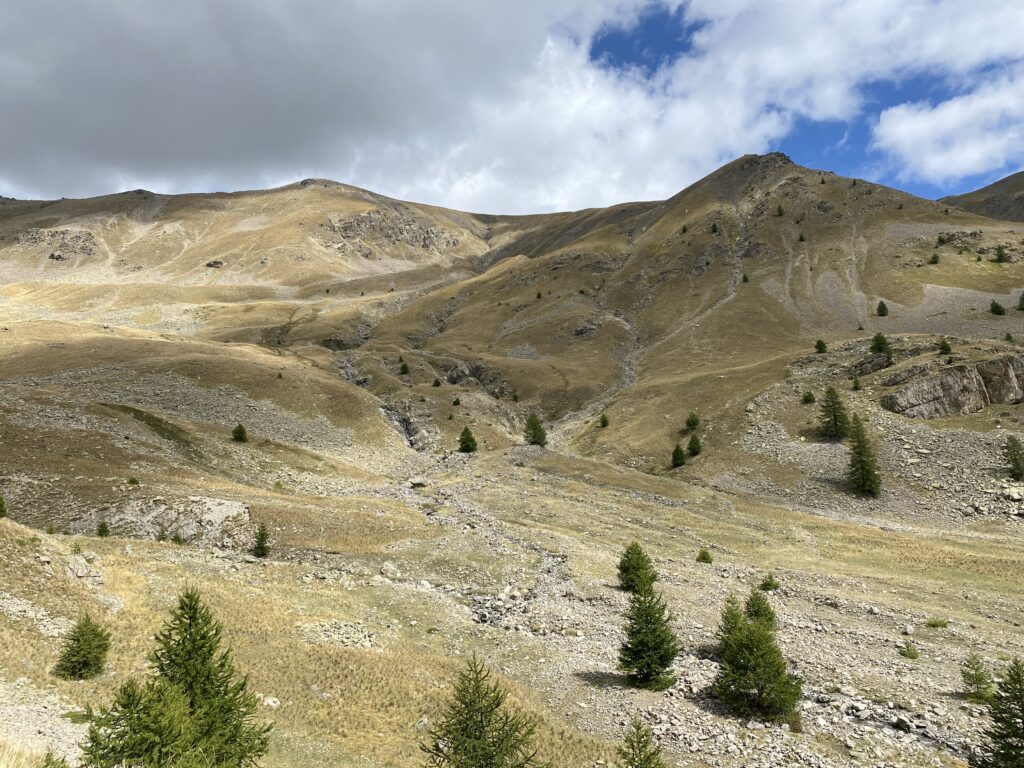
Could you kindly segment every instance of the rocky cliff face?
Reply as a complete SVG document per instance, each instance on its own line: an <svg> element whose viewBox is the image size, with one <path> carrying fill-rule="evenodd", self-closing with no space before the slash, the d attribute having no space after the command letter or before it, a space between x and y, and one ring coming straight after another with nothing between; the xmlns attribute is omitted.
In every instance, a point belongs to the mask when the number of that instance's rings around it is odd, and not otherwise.
<svg viewBox="0 0 1024 768"><path fill-rule="evenodd" d="M956 365L936 374L913 379L899 389L883 396L880 402L885 409L904 415L919 418L933 418L946 415L974 413L991 404L1012 404L1024 401L1024 353L996 358L973 364Z"/></svg>

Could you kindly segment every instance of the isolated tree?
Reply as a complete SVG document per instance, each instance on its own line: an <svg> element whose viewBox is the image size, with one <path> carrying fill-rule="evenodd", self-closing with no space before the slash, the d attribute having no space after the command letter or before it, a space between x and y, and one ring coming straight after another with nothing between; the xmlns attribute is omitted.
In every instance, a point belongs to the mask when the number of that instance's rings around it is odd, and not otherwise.
<svg viewBox="0 0 1024 768"><path fill-rule="evenodd" d="M3 495L0 493L0 518L7 517L7 510L6 501Z"/></svg>
<svg viewBox="0 0 1024 768"><path fill-rule="evenodd" d="M1005 246L1000 245L996 247L995 253L996 257L995 261L998 263L1006 263L1008 260L1008 255Z"/></svg>
<svg viewBox="0 0 1024 768"><path fill-rule="evenodd" d="M633 592L648 590L652 587L657 578L657 573L650 558L642 548L640 544L634 541L625 548L618 565L618 575L620 588L626 591Z"/></svg>
<svg viewBox="0 0 1024 768"><path fill-rule="evenodd" d="M687 456L686 452L679 443L676 443L671 456L671 464L674 469L684 465L686 462Z"/></svg>
<svg viewBox="0 0 1024 768"><path fill-rule="evenodd" d="M696 412L690 412L687 417L685 424L685 428L687 432L691 432L700 427L701 420Z"/></svg>
<svg viewBox="0 0 1024 768"><path fill-rule="evenodd" d="M992 724L985 732L986 742L981 749L981 755L976 764L985 768L1020 768L1024 763L1024 660L1015 656L1005 669L998 682L989 707Z"/></svg>
<svg viewBox="0 0 1024 768"><path fill-rule="evenodd" d="M1005 308L997 301L993 300L990 305L990 311L993 315L1000 316L1005 315Z"/></svg>
<svg viewBox="0 0 1024 768"><path fill-rule="evenodd" d="M438 725L429 731L428 741L420 747L427 754L427 764L433 768L534 768L542 765L537 759L533 742L537 722L528 715L512 711L507 704L507 694L497 682L491 682L491 673L474 654L456 680L453 695Z"/></svg>
<svg viewBox="0 0 1024 768"><path fill-rule="evenodd" d="M409 375L410 371L409 365L405 362L402 362L399 371L399 375Z"/></svg>
<svg viewBox="0 0 1024 768"><path fill-rule="evenodd" d="M812 391L809 390L804 392L801 399L802 403L807 404L812 404L816 402L816 397Z"/></svg>
<svg viewBox="0 0 1024 768"><path fill-rule="evenodd" d="M97 526L96 533L97 537L104 538L109 537L110 533L110 528L108 522L102 519Z"/></svg>
<svg viewBox="0 0 1024 768"><path fill-rule="evenodd" d="M460 434L459 443L459 452L466 453L472 453L477 451L477 442L473 434L467 425Z"/></svg>
<svg viewBox="0 0 1024 768"><path fill-rule="evenodd" d="M149 659L155 673L144 685L130 679L118 691L112 706L93 715L84 749L84 765L90 768L115 768L120 766L206 768L240 768L254 766L268 750L270 727L254 723L258 699L248 691L248 679L237 675L230 650L221 648L222 628L194 590L186 590L162 630L156 635L156 647Z"/></svg>
<svg viewBox="0 0 1024 768"><path fill-rule="evenodd" d="M609 426L609 419L606 413L602 413L599 420L599 425L601 428L605 428Z"/></svg>
<svg viewBox="0 0 1024 768"><path fill-rule="evenodd" d="M1024 311L1024 292L1023 290L1019 297L1017 305L1017 309L1020 311Z"/></svg>
<svg viewBox="0 0 1024 768"><path fill-rule="evenodd" d="M1021 441L1016 436L1012 435L1007 438L1004 450L1010 476L1015 480L1024 480L1024 447L1022 447Z"/></svg>
<svg viewBox="0 0 1024 768"><path fill-rule="evenodd" d="M620 760L617 768L668 768L662 757L660 746L654 742L652 731L638 716L634 716L624 735L623 744L618 749Z"/></svg>
<svg viewBox="0 0 1024 768"><path fill-rule="evenodd" d="M849 420L846 410L838 393L834 387L829 386L826 390L821 406L819 422L819 431L823 439L830 440L842 440L849 434Z"/></svg>
<svg viewBox="0 0 1024 768"><path fill-rule="evenodd" d="M247 431L244 425L239 424L232 430L232 438L234 442L244 443L248 441Z"/></svg>
<svg viewBox="0 0 1024 768"><path fill-rule="evenodd" d="M270 537L269 531L267 527L264 523L260 523L255 536L254 546L252 552L255 557L261 558L265 558L269 555L270 551L269 541Z"/></svg>
<svg viewBox="0 0 1024 768"><path fill-rule="evenodd" d="M776 216L781 218L784 214L784 210L783 208L780 204L777 208L776 212Z"/></svg>
<svg viewBox="0 0 1024 768"><path fill-rule="evenodd" d="M718 224L716 223L712 223L710 230L712 234L718 234L719 230Z"/></svg>
<svg viewBox="0 0 1024 768"><path fill-rule="evenodd" d="M535 413L531 413L527 419L524 434L528 444L541 446L545 446L547 441L547 435L539 417Z"/></svg>
<svg viewBox="0 0 1024 768"><path fill-rule="evenodd" d="M936 265L940 263L940 256L936 251L931 257L929 261L930 264Z"/></svg>
<svg viewBox="0 0 1024 768"><path fill-rule="evenodd" d="M857 493L877 497L881 489L881 481L875 456L862 421L859 416L855 414L852 419L850 433L851 445L848 478L851 489Z"/></svg>
<svg viewBox="0 0 1024 768"><path fill-rule="evenodd" d="M994 684L991 674L981 658L977 653L972 652L965 660L961 666L961 678L963 685L963 695L966 700L978 703L990 703L994 692Z"/></svg>
<svg viewBox="0 0 1024 768"><path fill-rule="evenodd" d="M817 353L822 354L827 352L827 345L825 341L820 339L815 342L815 349Z"/></svg>
<svg viewBox="0 0 1024 768"><path fill-rule="evenodd" d="M873 336L870 346L870 351L873 353L883 353L891 357L893 355L890 343L885 335L881 333L878 333Z"/></svg>
<svg viewBox="0 0 1024 768"><path fill-rule="evenodd" d="M781 585L780 583L773 573L768 573L759 584L758 589L764 592L770 592L778 590Z"/></svg>
<svg viewBox="0 0 1024 768"><path fill-rule="evenodd" d="M879 317L886 317L889 313L888 307L884 301L879 301L876 311Z"/></svg>
<svg viewBox="0 0 1024 768"><path fill-rule="evenodd" d="M854 377L851 387L851 391L861 391L862 387L859 377Z"/></svg>
<svg viewBox="0 0 1024 768"><path fill-rule="evenodd" d="M86 612L77 621L65 638L59 658L54 670L57 676L70 680L82 680L94 678L103 671L111 639L110 633Z"/></svg>
<svg viewBox="0 0 1024 768"><path fill-rule="evenodd" d="M733 626L719 629L721 641L719 672L713 687L716 696L728 706L734 714L745 717L755 715L771 720L790 720L796 718L796 705L801 695L801 680L789 673L782 653L778 645L774 629L765 621L748 618L741 613L739 617L731 616Z"/></svg>
<svg viewBox="0 0 1024 768"><path fill-rule="evenodd" d="M698 434L693 433L688 441L687 450L690 456L696 456L700 454L702 450L702 445Z"/></svg>
<svg viewBox="0 0 1024 768"><path fill-rule="evenodd" d="M947 338L943 337L940 341L938 347L938 353L946 355L951 354L952 348Z"/></svg>
<svg viewBox="0 0 1024 768"><path fill-rule="evenodd" d="M696 562L704 564L713 564L713 557L710 551L706 548L701 548L698 553L696 558Z"/></svg>
<svg viewBox="0 0 1024 768"><path fill-rule="evenodd" d="M773 629L777 627L777 618L765 592L759 589L752 590L745 603L744 608L744 614L749 620L763 621Z"/></svg>
<svg viewBox="0 0 1024 768"><path fill-rule="evenodd" d="M639 687L662 690L670 686L674 680L667 672L680 651L680 645L671 625L672 618L662 596L650 588L632 593L629 608L626 615L625 638L619 653L619 666L626 672L630 682Z"/></svg>

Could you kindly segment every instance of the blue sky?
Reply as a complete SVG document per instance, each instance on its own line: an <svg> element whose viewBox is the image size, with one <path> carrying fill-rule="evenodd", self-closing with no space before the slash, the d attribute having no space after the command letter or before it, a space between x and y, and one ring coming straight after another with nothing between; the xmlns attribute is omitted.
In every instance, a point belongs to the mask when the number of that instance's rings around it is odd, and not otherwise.
<svg viewBox="0 0 1024 768"><path fill-rule="evenodd" d="M523 0L369 1L357 0L134 0L130 3L35 0L0 5L0 25L5 31L0 82L0 195L27 198L81 197L139 188L168 193L266 188L313 176L333 179L399 198L479 212L529 213L609 205L625 201L664 199L742 154L782 150L799 163L890 184L930 198L969 189L1024 168L1024 4L1002 0Z"/></svg>
<svg viewBox="0 0 1024 768"><path fill-rule="evenodd" d="M931 71L909 75L904 73L865 82L858 87L864 102L863 110L848 120L818 120L798 116L786 134L769 142L767 150L784 152L800 165L834 171L842 175L861 177L905 190L921 197L934 198L974 190L1019 169L1020 164L1009 163L995 169L948 179L939 183L901 174L899 168L886 163L879 150L872 145L872 124L885 109L907 103L937 104L957 95L958 91L947 79ZM651 78L661 69L685 56L694 55L693 35L705 26L687 19L684 6L674 8L658 3L653 3L626 24L607 24L595 34L590 43L589 56L594 63L609 70L638 70L644 77Z"/></svg>

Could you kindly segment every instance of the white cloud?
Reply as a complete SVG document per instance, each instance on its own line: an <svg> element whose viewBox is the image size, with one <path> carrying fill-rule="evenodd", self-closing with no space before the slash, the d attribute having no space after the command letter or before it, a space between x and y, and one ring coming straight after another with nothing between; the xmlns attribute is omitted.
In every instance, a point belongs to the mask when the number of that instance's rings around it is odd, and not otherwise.
<svg viewBox="0 0 1024 768"><path fill-rule="evenodd" d="M918 178L937 184L1024 163L1024 69L984 82L971 92L948 99L935 105L925 102L898 105L882 111L873 132L873 145L896 160L901 178Z"/></svg>
<svg viewBox="0 0 1024 768"><path fill-rule="evenodd" d="M474 210L518 212L572 208L668 196L739 153L764 151L788 133L796 119L853 121L865 111L864 89L875 81L933 74L937 80L968 81L986 68L1004 71L1021 57L1024 17L1015 3L993 0L815 0L672 0L698 28L687 53L646 80L637 72L608 70L588 58L590 42L604 24L631 25L650 0L461 0L373 2L366 0L180 0L172 5L159 0L37 0L0 6L5 42L0 58L0 193L45 196L95 194L138 185L168 192L265 186L308 176L326 176L397 196ZM971 135L950 116L937 146L958 146L959 168L996 167L1013 153L1007 140L1022 123L1020 114L1001 108L1002 122L992 122L974 144L956 139ZM922 161L892 127L892 140L876 135L877 147L918 175ZM878 127L912 124L921 105L886 111Z"/></svg>

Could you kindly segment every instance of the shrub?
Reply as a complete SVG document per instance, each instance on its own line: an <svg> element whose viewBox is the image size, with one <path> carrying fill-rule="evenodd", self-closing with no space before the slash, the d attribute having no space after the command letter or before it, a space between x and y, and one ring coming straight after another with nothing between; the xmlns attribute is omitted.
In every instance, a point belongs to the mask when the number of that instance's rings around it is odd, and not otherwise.
<svg viewBox="0 0 1024 768"><path fill-rule="evenodd" d="M998 302L994 300L990 304L990 311L993 315L1000 316L1005 315L1005 308Z"/></svg>
<svg viewBox="0 0 1024 768"><path fill-rule="evenodd" d="M700 454L702 450L702 445L698 434L693 433L688 441L687 450L690 456L696 456Z"/></svg>
<svg viewBox="0 0 1024 768"><path fill-rule="evenodd" d="M759 589L763 592L769 592L774 591L780 588L781 585L773 573L768 573L759 585Z"/></svg>
<svg viewBox="0 0 1024 768"><path fill-rule="evenodd" d="M691 432L697 429L701 423L700 417L694 412L690 412L685 422L685 429L687 432Z"/></svg>
<svg viewBox="0 0 1024 768"><path fill-rule="evenodd" d="M127 484L131 486L138 486L140 485L140 481L135 477L129 477L127 481Z"/></svg>
<svg viewBox="0 0 1024 768"><path fill-rule="evenodd" d="M643 723L638 716L634 716L624 735L623 745L618 748L618 753L621 760L621 768L668 768L661 755L661 748L654 742L652 730Z"/></svg>
<svg viewBox="0 0 1024 768"><path fill-rule="evenodd" d="M93 678L102 673L110 646L110 633L86 612L77 621L66 637L54 672L59 677L70 680L84 680Z"/></svg>
<svg viewBox="0 0 1024 768"><path fill-rule="evenodd" d="M878 496L881 489L881 481L875 456L862 421L858 415L854 415L851 425L851 437L850 460L848 474L848 479L851 489L857 493L870 496Z"/></svg>
<svg viewBox="0 0 1024 768"><path fill-rule="evenodd" d="M676 443L671 455L671 467L676 468L683 466L686 462L687 456L686 452L679 443Z"/></svg>
<svg viewBox="0 0 1024 768"><path fill-rule="evenodd" d="M801 399L802 403L807 404L812 404L816 402L816 397L812 391L809 390L804 392Z"/></svg>
<svg viewBox="0 0 1024 768"><path fill-rule="evenodd" d="M400 375L407 375L411 372L409 366L407 363L403 362L400 367L399 372Z"/></svg>
<svg viewBox="0 0 1024 768"><path fill-rule="evenodd" d="M938 253L933 253L929 261L930 264L936 265L940 263L940 258Z"/></svg>
<svg viewBox="0 0 1024 768"><path fill-rule="evenodd" d="M745 271L742 275L742 281L743 283L747 283L749 282L749 278L746 272L745 274Z"/></svg>
<svg viewBox="0 0 1024 768"><path fill-rule="evenodd" d="M860 391L862 387L860 382L859 377L854 377L851 387L851 391Z"/></svg>
<svg viewBox="0 0 1024 768"><path fill-rule="evenodd" d="M156 638L156 648L149 658L155 674L143 686L131 679L119 688L112 706L92 715L87 739L83 745L84 765L93 768L113 768L117 766L219 766L235 768L254 765L268 750L270 727L253 723L258 699L248 691L248 680L237 677L230 649L221 650L222 628L193 589L181 594L177 607Z"/></svg>
<svg viewBox="0 0 1024 768"><path fill-rule="evenodd" d="M776 217L780 217L784 216L784 210L783 208L780 204L777 208L776 213Z"/></svg>
<svg viewBox="0 0 1024 768"><path fill-rule="evenodd" d="M907 639L898 650L899 654L905 658L912 660L918 659L920 655L916 647L911 640Z"/></svg>
<svg viewBox="0 0 1024 768"><path fill-rule="evenodd" d="M1024 448L1021 443L1020 439L1011 434L1007 439L1004 449L1004 455L1006 459L1009 473L1012 479L1017 480L1024 480Z"/></svg>
<svg viewBox="0 0 1024 768"><path fill-rule="evenodd" d="M849 420L846 410L838 393L834 387L828 386L821 407L819 421L819 431L822 438L828 440L843 440L849 433Z"/></svg>
<svg viewBox="0 0 1024 768"><path fill-rule="evenodd" d="M990 703L994 692L994 685L992 676L980 656L973 651L965 660L960 669L963 686L963 695L966 700L978 703Z"/></svg>
<svg viewBox="0 0 1024 768"><path fill-rule="evenodd" d="M45 527L45 533L48 535L56 535L56 527L52 523L48 523Z"/></svg>
<svg viewBox="0 0 1024 768"><path fill-rule="evenodd" d="M948 627L949 623L948 619L936 617L929 617L926 622L926 627L934 629L940 629Z"/></svg>
<svg viewBox="0 0 1024 768"><path fill-rule="evenodd" d="M701 548L698 553L696 558L696 562L704 564L713 564L713 556L707 548Z"/></svg>
<svg viewBox="0 0 1024 768"><path fill-rule="evenodd" d="M762 590L752 590L744 606L744 613L747 618L751 620L764 622L774 630L777 626L777 617L764 591Z"/></svg>
<svg viewBox="0 0 1024 768"><path fill-rule="evenodd" d="M989 707L991 726L985 731L986 741L981 750L981 759L978 763L985 768L1017 768L1024 764L1024 661L1015 656L1008 665L998 682Z"/></svg>
<svg viewBox="0 0 1024 768"><path fill-rule="evenodd" d="M547 439L547 435L539 417L535 413L531 413L527 419L524 434L528 444L540 446L546 446Z"/></svg>
<svg viewBox="0 0 1024 768"><path fill-rule="evenodd" d="M633 592L648 590L652 587L657 578L657 574L652 562L647 554L637 542L632 542L625 548L618 565L618 575L620 588L626 591Z"/></svg>
<svg viewBox="0 0 1024 768"><path fill-rule="evenodd" d="M717 223L712 223L710 230L712 234L718 234L719 230Z"/></svg>
<svg viewBox="0 0 1024 768"><path fill-rule="evenodd" d="M457 407L461 405L461 399L457 397L452 400L452 406L453 406Z"/></svg>
<svg viewBox="0 0 1024 768"><path fill-rule="evenodd" d="M439 387L441 386L441 382L440 378L435 377L432 384L433 387Z"/></svg>
<svg viewBox="0 0 1024 768"><path fill-rule="evenodd" d="M824 340L818 339L815 344L815 349L817 353L822 354L827 352L827 345Z"/></svg>
<svg viewBox="0 0 1024 768"><path fill-rule="evenodd" d="M619 657L620 668L627 672L628 680L635 686L662 691L675 681L668 671L680 650L680 645L671 627L672 618L661 595L655 593L652 588L632 593L626 617L625 640L620 648Z"/></svg>
<svg viewBox="0 0 1024 768"><path fill-rule="evenodd" d="M261 558L265 558L269 555L270 551L269 541L270 537L268 528L264 523L260 523L255 536L254 546L252 552L255 557Z"/></svg>
<svg viewBox="0 0 1024 768"><path fill-rule="evenodd" d="M464 453L472 453L477 451L477 442L473 434L468 426L466 426L460 435L458 451Z"/></svg>
<svg viewBox="0 0 1024 768"><path fill-rule="evenodd" d="M763 621L749 619L740 612L737 604L729 609L728 619L723 609L723 625L719 631L721 642L719 671L713 686L714 694L727 705L734 714L745 717L755 715L771 720L791 721L797 719L796 706L800 698L802 685L800 679L790 674L772 627ZM727 619L730 626L725 626Z"/></svg>
<svg viewBox="0 0 1024 768"><path fill-rule="evenodd" d="M232 430L232 438L234 442L244 443L248 441L247 431L243 424L239 424Z"/></svg>
<svg viewBox="0 0 1024 768"><path fill-rule="evenodd" d="M877 333L873 337L869 348L872 353L884 353L892 357L892 349L890 343L885 335L881 333Z"/></svg>
<svg viewBox="0 0 1024 768"><path fill-rule="evenodd" d="M876 311L879 317L886 317L889 313L888 307L884 301L879 301Z"/></svg>
<svg viewBox="0 0 1024 768"><path fill-rule="evenodd" d="M1024 292L1023 290L1019 297L1017 305L1017 309L1020 311L1024 311Z"/></svg>
<svg viewBox="0 0 1024 768"><path fill-rule="evenodd" d="M533 743L536 726L536 720L527 715L511 711L507 704L507 694L499 684L490 680L491 674L480 660L474 655L459 674L454 687L454 693L437 727L429 730L428 741L420 746L427 756L427 764L432 768L472 768L476 766L500 768L530 768L541 765L537 760Z"/></svg>
<svg viewBox="0 0 1024 768"><path fill-rule="evenodd" d="M949 342L946 338L942 338L939 343L938 348L938 354L951 354L952 348Z"/></svg>
<svg viewBox="0 0 1024 768"><path fill-rule="evenodd" d="M609 419L606 413L602 413L599 420L599 425L601 428L605 428L609 426Z"/></svg>
<svg viewBox="0 0 1024 768"><path fill-rule="evenodd" d="M803 233L800 233L798 237L798 242L805 242L805 237Z"/></svg>
<svg viewBox="0 0 1024 768"><path fill-rule="evenodd" d="M97 526L96 533L97 536L103 538L109 537L110 533L110 528L108 522L102 519Z"/></svg>
<svg viewBox="0 0 1024 768"><path fill-rule="evenodd" d="M518 392L513 392L511 396L512 401L518 403L520 398Z"/></svg>
<svg viewBox="0 0 1024 768"><path fill-rule="evenodd" d="M1007 252L1005 246L1000 245L996 247L995 255L996 255L996 263L1006 263L1008 260Z"/></svg>
<svg viewBox="0 0 1024 768"><path fill-rule="evenodd" d="M7 508L6 501L2 494L0 494L0 518L3 518L7 516Z"/></svg>

